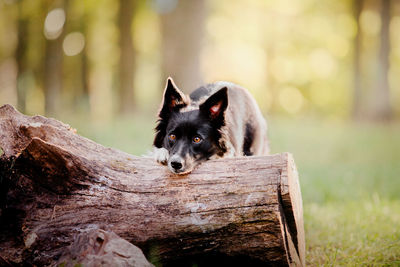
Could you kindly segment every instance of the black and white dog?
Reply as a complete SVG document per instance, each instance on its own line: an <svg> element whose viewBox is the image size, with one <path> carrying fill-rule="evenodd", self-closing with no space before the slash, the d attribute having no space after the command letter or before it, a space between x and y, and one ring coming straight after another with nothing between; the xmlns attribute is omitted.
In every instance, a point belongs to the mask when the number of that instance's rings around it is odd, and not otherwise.
<svg viewBox="0 0 400 267"><path fill-rule="evenodd" d="M230 157L268 154L267 125L255 100L247 90L235 84L226 82L217 82L198 88L188 96L183 94L174 83L172 78L168 78L160 111L158 123L155 129L156 133L153 145L154 147L153 154L157 162L168 166L173 173L186 174L192 171L195 166L206 160L221 157Z"/></svg>

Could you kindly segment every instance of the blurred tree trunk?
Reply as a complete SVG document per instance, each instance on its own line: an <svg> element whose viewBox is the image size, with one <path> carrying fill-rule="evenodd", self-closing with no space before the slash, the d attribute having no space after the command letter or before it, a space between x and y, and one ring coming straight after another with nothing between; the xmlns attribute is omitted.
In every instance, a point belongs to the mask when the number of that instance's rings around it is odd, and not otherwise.
<svg viewBox="0 0 400 267"><path fill-rule="evenodd" d="M88 76L87 51L87 33L88 11L84 2L74 1L70 1L68 9L68 22L65 26L66 33L77 32L82 34L84 38L84 45L81 52L71 57L66 56L63 63L64 69L63 80L63 90L66 91L63 95L69 97L72 101L72 109L78 109L83 112L89 112Z"/></svg>
<svg viewBox="0 0 400 267"><path fill-rule="evenodd" d="M177 85L187 92L202 84L202 77L200 69L200 61L201 49L203 45L204 27L206 16L206 11L205 0L181 0L173 11L166 14L161 15L162 47L162 67L163 79L169 76L173 77Z"/></svg>
<svg viewBox="0 0 400 267"><path fill-rule="evenodd" d="M135 60L132 37L132 22L134 11L135 5L134 0L120 0L119 17L120 43L119 77L119 112L125 114L133 111L134 107L134 91L133 84L134 80Z"/></svg>
<svg viewBox="0 0 400 267"><path fill-rule="evenodd" d="M18 42L15 55L17 64L17 105L19 110L24 114L26 110L26 86L24 86L24 79L25 73L27 69L26 62L27 47L28 25L28 20L24 18L21 13L22 6L22 2L18 2L18 26L17 36Z"/></svg>
<svg viewBox="0 0 400 267"><path fill-rule="evenodd" d="M45 111L46 115L54 115L59 104L60 100L60 94L62 86L62 62L63 58L62 51L62 38L60 37L55 40L46 40L45 59L44 81L45 101Z"/></svg>
<svg viewBox="0 0 400 267"><path fill-rule="evenodd" d="M54 115L58 108L60 108L61 101L60 100L60 96L62 88L62 77L63 55L63 51L62 46L64 34L64 28L61 34L56 39L52 40L47 39L45 45L44 74L44 82L45 104L45 112L47 116ZM59 3L58 7L64 8L66 14L66 8L68 5L68 0L64 0Z"/></svg>
<svg viewBox="0 0 400 267"><path fill-rule="evenodd" d="M353 72L354 70L353 77L353 108L352 113L353 119L361 119L362 115L362 95L363 97L361 78L361 40L362 40L360 24L360 16L362 11L363 5L364 0L353 0L353 9L354 19L356 22L357 28L356 35L354 39L353 68Z"/></svg>
<svg viewBox="0 0 400 267"><path fill-rule="evenodd" d="M18 39L17 47L15 53L15 57L17 65L17 104L18 108L22 113L26 113L26 89L27 91L26 82L27 60L28 31L28 25L29 21L23 11L23 2L19 1L17 4L18 11L17 34L17 41Z"/></svg>
<svg viewBox="0 0 400 267"><path fill-rule="evenodd" d="M389 30L391 15L390 17L390 12L391 0L381 0L381 9L380 13L381 19L380 44L380 48L378 60L377 81L378 79L377 85L374 90L373 94L372 113L372 118L376 120L389 120L392 116L392 111L390 103L390 92L388 76L389 70L389 63L390 41Z"/></svg>
<svg viewBox="0 0 400 267"><path fill-rule="evenodd" d="M82 86L82 98L84 102L84 106L88 108L89 108L90 103L89 102L89 68L88 59L87 46L87 42L88 32L86 24L86 15L85 15L83 20L82 21L82 32L85 37L85 45L81 54L82 74L81 72Z"/></svg>

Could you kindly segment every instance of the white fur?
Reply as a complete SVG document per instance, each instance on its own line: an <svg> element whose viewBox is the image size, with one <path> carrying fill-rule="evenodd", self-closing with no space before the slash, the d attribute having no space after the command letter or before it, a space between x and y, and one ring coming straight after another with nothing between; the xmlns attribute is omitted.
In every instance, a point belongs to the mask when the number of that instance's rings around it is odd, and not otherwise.
<svg viewBox="0 0 400 267"><path fill-rule="evenodd" d="M169 156L169 153L167 149L163 148L159 148L153 147L153 151L151 152L151 156L159 163L165 165L167 165L168 160Z"/></svg>

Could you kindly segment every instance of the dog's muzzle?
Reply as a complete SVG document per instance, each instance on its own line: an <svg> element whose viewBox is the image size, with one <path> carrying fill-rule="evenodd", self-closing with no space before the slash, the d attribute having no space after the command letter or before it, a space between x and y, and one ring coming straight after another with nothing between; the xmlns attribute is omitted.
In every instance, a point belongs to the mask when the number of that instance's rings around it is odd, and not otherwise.
<svg viewBox="0 0 400 267"><path fill-rule="evenodd" d="M178 155L173 155L169 160L168 165L169 169L173 172L177 174L186 174L192 171L193 167L192 168L192 164L188 164L188 162L180 156Z"/></svg>

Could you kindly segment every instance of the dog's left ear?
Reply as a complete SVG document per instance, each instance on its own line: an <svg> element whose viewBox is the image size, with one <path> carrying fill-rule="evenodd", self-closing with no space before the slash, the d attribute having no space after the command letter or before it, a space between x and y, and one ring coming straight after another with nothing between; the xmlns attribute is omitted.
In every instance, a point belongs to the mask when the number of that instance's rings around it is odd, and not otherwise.
<svg viewBox="0 0 400 267"><path fill-rule="evenodd" d="M215 93L208 98L203 104L201 104L199 108L202 113L212 120L219 120L223 119L223 115L228 105L228 96L227 87L223 87Z"/></svg>

